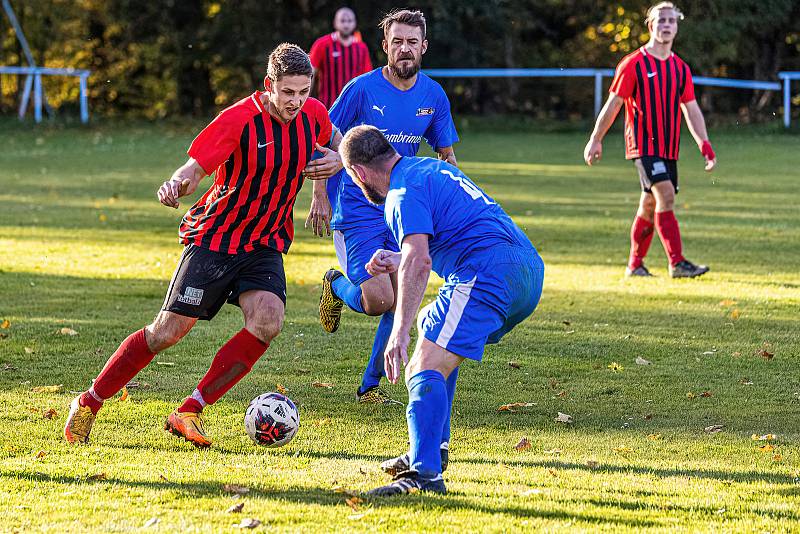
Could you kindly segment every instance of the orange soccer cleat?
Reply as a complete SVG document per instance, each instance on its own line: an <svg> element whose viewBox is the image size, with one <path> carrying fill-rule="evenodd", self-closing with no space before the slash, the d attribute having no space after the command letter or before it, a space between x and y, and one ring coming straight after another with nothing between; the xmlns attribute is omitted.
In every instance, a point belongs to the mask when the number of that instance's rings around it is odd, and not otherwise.
<svg viewBox="0 0 800 534"><path fill-rule="evenodd" d="M164 429L176 436L181 437L195 446L199 448L205 448L210 447L212 443L205 433L201 414L192 412L179 412L176 410L170 414L165 422Z"/></svg>

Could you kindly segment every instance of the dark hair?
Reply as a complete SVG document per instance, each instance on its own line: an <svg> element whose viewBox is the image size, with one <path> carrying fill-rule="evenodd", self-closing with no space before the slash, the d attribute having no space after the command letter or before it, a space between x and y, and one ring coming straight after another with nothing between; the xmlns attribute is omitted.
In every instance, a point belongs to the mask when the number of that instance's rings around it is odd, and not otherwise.
<svg viewBox="0 0 800 534"><path fill-rule="evenodd" d="M347 161L349 165L356 164L370 166L387 160L396 154L396 151L379 129L370 125L360 125L347 132L338 148L343 160Z"/></svg>
<svg viewBox="0 0 800 534"><path fill-rule="evenodd" d="M396 23L403 24L420 28L422 35L422 39L426 39L426 23L424 15L420 10L413 11L405 9L388 12L378 25L384 31L384 37L386 37L392 25Z"/></svg>
<svg viewBox="0 0 800 534"><path fill-rule="evenodd" d="M309 56L299 46L288 43L283 43L279 45L270 53L267 64L267 78L273 82L281 80L283 76L300 75L312 76L313 70Z"/></svg>

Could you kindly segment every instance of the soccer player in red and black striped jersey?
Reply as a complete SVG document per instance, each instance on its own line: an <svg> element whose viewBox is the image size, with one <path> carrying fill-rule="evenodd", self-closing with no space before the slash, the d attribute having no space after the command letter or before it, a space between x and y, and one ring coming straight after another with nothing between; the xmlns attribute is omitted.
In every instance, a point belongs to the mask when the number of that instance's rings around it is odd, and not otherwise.
<svg viewBox="0 0 800 534"><path fill-rule="evenodd" d="M114 396L160 352L178 343L200 319L211 320L226 302L240 306L244 316L244 327L220 348L198 386L168 418L164 428L199 447L211 446L200 415L205 406L214 403L250 371L281 330L286 299L286 285L282 254L287 252L293 238L292 212L295 199L304 179L302 172L316 148L330 144L335 150L342 135L333 131L325 106L309 96L313 72L309 57L299 46L282 43L269 56L264 92L257 91L221 112L195 139L188 150L189 159L160 188L157 195L162 204L178 209L180 197L193 193L205 175L215 174L213 184L185 215L178 234L185 248L171 282L162 309L152 323L127 337L108 361L90 388L72 401L64 435L69 442L87 442L92 425L103 401Z"/></svg>
<svg viewBox="0 0 800 534"><path fill-rule="evenodd" d="M631 230L631 247L626 276L652 276L643 263L653 237L654 230L658 232L668 257L670 275L674 278L696 277L708 272L708 266L691 264L683 255L679 226L674 214L674 197L678 190L677 164L680 141L681 109L686 118L689 129L706 161L705 170L711 172L716 164L716 156L709 141L703 115L696 101L691 72L685 62L672 52L672 45L683 15L672 2L661 2L648 9L647 23L651 38L646 45L625 57L618 65L608 99L597 119L594 130L584 151L584 158L588 166L598 162L602 154L602 140L624 104L625 110L625 132L626 158L634 160L640 179L642 191L638 211Z"/></svg>
<svg viewBox="0 0 800 534"><path fill-rule="evenodd" d="M356 77L373 69L367 46L362 40L356 37L356 15L350 8L344 7L336 11L333 24L335 31L319 38L312 45L310 55L315 74L316 93L317 97L327 108L331 107L347 82Z"/></svg>

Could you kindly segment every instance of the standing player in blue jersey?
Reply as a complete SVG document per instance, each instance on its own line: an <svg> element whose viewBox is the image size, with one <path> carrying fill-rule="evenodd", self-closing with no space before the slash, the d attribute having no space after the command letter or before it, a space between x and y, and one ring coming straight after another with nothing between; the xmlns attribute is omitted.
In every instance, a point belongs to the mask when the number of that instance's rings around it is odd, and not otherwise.
<svg viewBox="0 0 800 534"><path fill-rule="evenodd" d="M545 267L534 246L496 202L489 197L455 166L431 158L401 157L375 126L359 126L349 131L341 142L340 151L345 167L370 202L385 206L385 220L402 251L377 250L366 268L374 276L398 273L397 311L385 352L387 378L396 383L404 364L409 398L407 413L410 446L406 469L398 474L391 484L371 490L368 495L387 496L417 491L446 492L439 448L452 408L447 383L465 359L480 361L487 343L495 343L533 312L540 299ZM412 358L408 360L409 333L421 304L431 269L445 280L436 300L419 312L418 323L419 336Z"/></svg>
<svg viewBox="0 0 800 534"><path fill-rule="evenodd" d="M386 392L379 388L380 379L384 376L383 351L394 321L395 285L394 277L387 274L372 277L364 267L377 249L399 250L384 222L382 208L369 203L358 188L342 169L339 155L331 149L321 149L323 157L311 163L306 170L306 176L313 179L328 178L327 184L323 181L315 182L313 201L308 221L318 236L326 232L332 207L333 215L330 221L338 260L346 276L333 268L324 275L319 312L322 326L330 334L338 329L344 302L354 311L372 316L382 315L375 337L370 358L357 393L358 402L386 404L393 402ZM423 139L437 152L440 158L454 165L456 161L452 146L458 139L450 112L450 102L441 86L419 71L422 57L427 49L425 17L421 12L404 10L388 14L380 24L384 32L383 48L388 57L388 65L357 77L348 84L330 110L331 121L343 133L356 126L366 124L377 126L400 155L411 156L416 154Z"/></svg>

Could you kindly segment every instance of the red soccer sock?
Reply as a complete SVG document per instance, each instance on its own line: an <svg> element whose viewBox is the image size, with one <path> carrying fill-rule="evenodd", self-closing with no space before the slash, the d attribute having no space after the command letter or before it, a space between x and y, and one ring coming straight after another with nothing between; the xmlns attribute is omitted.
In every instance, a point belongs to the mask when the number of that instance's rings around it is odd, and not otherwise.
<svg viewBox="0 0 800 534"><path fill-rule="evenodd" d="M102 405L102 401L112 397L117 393L146 366L150 363L155 355L149 348L146 341L144 329L140 329L126 338L107 362L102 371L95 380L91 389L81 395L79 403L92 409L93 413L97 413Z"/></svg>
<svg viewBox="0 0 800 534"><path fill-rule="evenodd" d="M655 225L665 249L671 266L673 266L685 259L682 253L682 244L679 227L678 223L673 211L667 211L665 212L656 212L655 217Z"/></svg>
<svg viewBox="0 0 800 534"><path fill-rule="evenodd" d="M631 246L628 267L632 271L642 265L644 259L648 251L654 235L654 223L639 216L636 216L631 228Z"/></svg>
<svg viewBox="0 0 800 534"><path fill-rule="evenodd" d="M218 400L247 374L268 348L269 344L263 342L247 330L243 329L220 348L207 372L200 382L194 394L186 399L178 410L185 411L200 412L205 405L214 403Z"/></svg>

